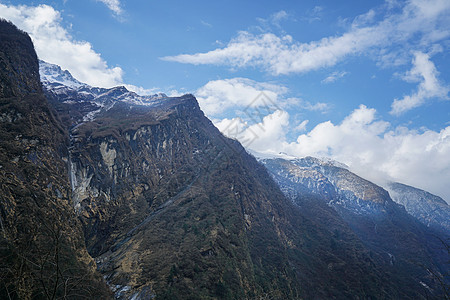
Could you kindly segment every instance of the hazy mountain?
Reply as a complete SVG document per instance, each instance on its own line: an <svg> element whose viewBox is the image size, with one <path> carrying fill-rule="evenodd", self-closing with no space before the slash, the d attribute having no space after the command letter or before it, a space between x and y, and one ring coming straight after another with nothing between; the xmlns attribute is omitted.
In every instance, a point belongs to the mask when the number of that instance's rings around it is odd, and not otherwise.
<svg viewBox="0 0 450 300"><path fill-rule="evenodd" d="M406 208L407 212L416 218L425 225L448 234L450 233L450 207L442 198L417 188L399 183L389 183L387 188L393 200L398 203L403 205Z"/></svg>

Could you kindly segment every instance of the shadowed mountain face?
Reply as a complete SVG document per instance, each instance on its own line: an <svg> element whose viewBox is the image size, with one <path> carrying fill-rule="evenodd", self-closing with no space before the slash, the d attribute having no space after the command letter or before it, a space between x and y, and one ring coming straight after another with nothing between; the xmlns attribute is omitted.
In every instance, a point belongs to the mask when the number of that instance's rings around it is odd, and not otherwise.
<svg viewBox="0 0 450 300"><path fill-rule="evenodd" d="M380 187L352 173L344 167L331 161L323 161L316 158L308 157L294 160L274 159L265 159L261 160L280 187L284 194L302 209L310 209L313 205L320 206L324 204L334 209L334 218L338 218L344 221L372 252L378 254L386 264L385 271L392 274L394 280L398 280L410 288L417 289L421 286L429 287L434 284L437 293L441 286L436 280L445 279L448 269L448 249L440 242L448 239L448 232L439 232L428 229L407 213L403 207L393 202L388 193ZM310 195L314 200L305 201L305 195Z"/></svg>
<svg viewBox="0 0 450 300"><path fill-rule="evenodd" d="M0 20L0 190L0 299L37 299L91 297L109 297L109 291L95 270L95 265L85 248L82 227L73 210L69 200L71 192L68 176L67 159L68 155L66 134L60 123L52 112L43 94L39 79L38 62L30 38L11 24Z"/></svg>
<svg viewBox="0 0 450 300"><path fill-rule="evenodd" d="M334 201L333 195L346 196L323 178L320 189L330 194L326 201L317 201L308 193L295 190L297 206L282 193L267 171L236 142L223 137L201 111L193 95L171 98L161 95L141 97L121 87L102 89L82 84L56 66L40 63L46 98L35 88L38 63L34 53L28 53L29 61L24 62L11 45L12 52L1 52L5 70L17 70L16 66L29 66L29 70L2 73L1 123L2 145L0 168L1 186L1 296L7 298L8 294L18 298L74 298L107 299L109 295L97 276L93 261L117 299L414 299L439 297L433 277L404 262L403 247L416 249L410 252L427 267L435 267L421 235L390 226L396 222L402 226L415 226L390 199L384 190L354 179L338 183L351 188L354 198L339 198L340 214L326 204ZM2 21L1 26L24 39L30 38ZM401 241L406 245L392 245L388 256L384 243ZM360 215L353 199L367 203ZM385 241L376 234L391 230ZM389 226L383 227L385 216L389 216ZM64 295L67 290L82 293ZM18 82L26 86L14 86Z"/></svg>

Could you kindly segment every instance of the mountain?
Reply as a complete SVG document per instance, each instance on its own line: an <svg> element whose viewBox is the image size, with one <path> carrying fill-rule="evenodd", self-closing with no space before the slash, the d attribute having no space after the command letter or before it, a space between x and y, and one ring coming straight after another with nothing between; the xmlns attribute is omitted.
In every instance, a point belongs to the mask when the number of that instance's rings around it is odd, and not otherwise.
<svg viewBox="0 0 450 300"><path fill-rule="evenodd" d="M0 184L0 223L1 227L0 244L0 299L6 299L105 298L110 296L109 290L96 270L95 263L86 250L82 227L69 202L71 191L67 167L68 147L65 130L52 110L43 94L39 77L38 61L30 37L10 23L0 20Z"/></svg>
<svg viewBox="0 0 450 300"><path fill-rule="evenodd" d="M29 37L7 22L0 22L0 28L8 33L0 39L1 87L0 109L2 141L0 155L1 196L0 293L2 298L179 299L437 299L442 295L437 276L441 276L440 256L427 248L436 245L425 237L429 229L417 222L391 200L385 191L337 169L330 169L330 174L336 174L330 187L324 177L321 184L337 197L326 200L306 189L302 192L293 185L291 190L296 193L294 201L284 195L267 170L236 141L224 137L204 115L194 96L168 97L164 95L140 96L121 87L107 89L94 87L79 82L59 67L41 62L42 92L38 74L38 61ZM406 255L422 265L407 262ZM361 208L351 201L367 204ZM338 181L342 191L333 186Z"/></svg>
<svg viewBox="0 0 450 300"><path fill-rule="evenodd" d="M57 65L51 64L41 60L39 62L39 70L41 81L49 95L57 98L59 102L63 102L66 104L84 103L84 105L89 105L98 109L105 107L107 108L117 102L122 102L142 106L153 106L161 101L159 101L168 97L162 93L149 96L141 96L128 90L122 86L107 89L103 88L93 87L87 84L82 83L73 77L67 70L63 70ZM91 116L85 116L88 118Z"/></svg>
<svg viewBox="0 0 450 300"><path fill-rule="evenodd" d="M449 236L449 231L440 233L433 230L429 230L406 212L404 207L395 203L386 190L358 176L351 172L341 164L311 157L307 157L299 159L260 159L280 187L284 194L303 210L313 205L320 206L325 204L333 209L334 213L331 217L345 222L365 245L369 249L383 258L386 263L385 269L395 277L400 274L408 274L413 275L406 281L401 280L405 286L422 285L428 289L430 282L436 279L448 280L448 251L441 242L447 240ZM309 195L313 200L305 201L305 195Z"/></svg>
<svg viewBox="0 0 450 300"><path fill-rule="evenodd" d="M373 215L385 213L390 207L395 206L386 191L370 182L359 177L351 172L342 165L332 161L326 161L311 157L291 160L277 159L263 159L262 162L269 170L273 175L283 191L290 199L294 199L303 194L314 194L322 197L332 206L339 210L343 210L362 215Z"/></svg>
<svg viewBox="0 0 450 300"><path fill-rule="evenodd" d="M83 224L88 250L97 263L99 269L119 299L148 297L194 299L251 299L270 296L276 299L347 297L370 295L400 294L390 282L383 283L383 274L371 268L371 259L367 250L354 238L330 248L333 231L319 221L307 218L286 199L262 166L237 143L224 137L202 113L195 98L191 95L175 98L155 98L143 105L121 100L128 91L123 88L105 90L98 96L86 99L85 87L54 89L55 85L45 84L46 93L67 126L71 141L69 161L73 195L73 205ZM341 232L352 235L345 227Z"/></svg>
<svg viewBox="0 0 450 300"><path fill-rule="evenodd" d="M450 207L442 198L417 188L412 187L401 183L392 182L388 184L387 188L393 200L406 208L407 212L416 218L421 222L427 226L448 234L450 233Z"/></svg>

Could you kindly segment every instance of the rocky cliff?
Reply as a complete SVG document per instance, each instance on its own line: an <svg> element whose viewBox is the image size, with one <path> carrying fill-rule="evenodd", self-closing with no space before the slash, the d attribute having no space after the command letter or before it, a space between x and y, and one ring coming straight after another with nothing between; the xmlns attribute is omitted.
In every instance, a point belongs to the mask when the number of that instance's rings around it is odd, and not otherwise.
<svg viewBox="0 0 450 300"><path fill-rule="evenodd" d="M1 227L0 246L0 299L40 299L109 297L109 291L96 271L95 263L86 250L81 224L73 211L71 203L71 189L69 181L67 163L68 157L66 132L49 106L41 88L37 58L30 38L11 24L0 20L0 180L0 223Z"/></svg>

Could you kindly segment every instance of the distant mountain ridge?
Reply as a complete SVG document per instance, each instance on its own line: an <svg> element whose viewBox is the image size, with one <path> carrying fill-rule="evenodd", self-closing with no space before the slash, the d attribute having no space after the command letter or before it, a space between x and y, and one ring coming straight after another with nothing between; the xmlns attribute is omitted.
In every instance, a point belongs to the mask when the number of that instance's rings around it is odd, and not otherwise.
<svg viewBox="0 0 450 300"><path fill-rule="evenodd" d="M402 205L406 208L407 212L416 218L428 227L436 229L445 233L450 233L450 206L442 198L420 189L396 182L392 182L387 185L387 189L394 201Z"/></svg>
<svg viewBox="0 0 450 300"><path fill-rule="evenodd" d="M391 272L402 272L408 268L414 275L419 285L426 282L417 278L427 278L426 274L419 265L425 261L442 266L437 273L439 278L446 280L449 268L447 248L440 241L448 241L450 234L449 230L433 231L418 222L423 221L407 213L403 205L395 203L386 190L360 177L335 163L310 157L295 159L283 159L279 158L267 159L260 159L280 187L284 194L303 210L309 209L310 206L326 205L334 209L335 214L329 214L327 218L341 219L350 227L369 249L383 257L387 263L393 266ZM409 198L416 206L421 207L420 201L417 197L418 190L411 187L401 186L411 193L407 194L397 185L392 186L405 198ZM428 211L428 217L443 224L449 220L441 216L445 213ZM436 257L437 261L429 260L430 257ZM446 206L442 201L438 201L439 205ZM411 195L416 195L416 199L411 199Z"/></svg>
<svg viewBox="0 0 450 300"><path fill-rule="evenodd" d="M340 206L359 214L368 214L385 211L386 207L393 204L391 199L386 191L370 182L359 177L342 166L344 165L328 160L323 160L312 157L304 157L306 158L288 160L280 159L262 159L261 161L269 170L275 178L284 192L289 198L294 199L304 193L311 193L319 195L328 201L331 206Z"/></svg>
<svg viewBox="0 0 450 300"><path fill-rule="evenodd" d="M348 210L352 208L359 213L363 213L366 208L373 212L369 207L375 208L370 202L364 202L370 200L377 202L391 200L405 207L407 212L425 225L448 234L450 233L450 206L441 198L423 190L399 183L389 181L386 185L386 191L370 182L361 178L350 171L346 165L329 159L321 159L312 157L298 158L291 157L283 161L284 167L272 169L272 176L276 177L283 192L292 199L304 193L311 193L319 195L330 201L328 205L347 205ZM270 170L273 163L271 161L282 161L275 157L271 159L263 157L259 158ZM298 184L294 189L292 185L283 184L283 177L291 180L296 176L295 180Z"/></svg>

